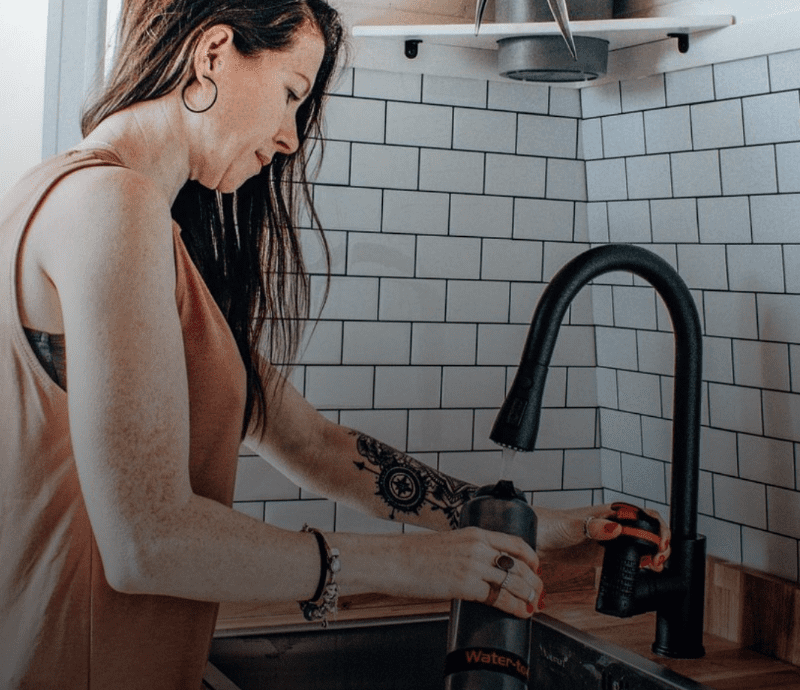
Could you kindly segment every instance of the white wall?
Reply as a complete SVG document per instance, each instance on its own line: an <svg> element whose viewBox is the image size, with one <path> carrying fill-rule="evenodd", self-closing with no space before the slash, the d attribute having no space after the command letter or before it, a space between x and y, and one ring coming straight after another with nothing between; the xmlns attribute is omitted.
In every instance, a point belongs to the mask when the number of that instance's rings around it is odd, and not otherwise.
<svg viewBox="0 0 800 690"><path fill-rule="evenodd" d="M47 21L47 0L36 0L30 3L19 3L14 0L1 0L0 11L4 39L0 44L0 62L4 69L3 95L0 99L0 125L3 135L0 139L0 196L5 194L26 169L38 163L41 158L41 147L44 100L44 81Z"/></svg>

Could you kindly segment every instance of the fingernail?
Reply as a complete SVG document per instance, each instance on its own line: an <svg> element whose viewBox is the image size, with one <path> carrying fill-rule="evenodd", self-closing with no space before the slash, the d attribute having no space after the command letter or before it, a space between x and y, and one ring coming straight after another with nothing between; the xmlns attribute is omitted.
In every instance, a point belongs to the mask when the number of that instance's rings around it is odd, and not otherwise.
<svg viewBox="0 0 800 690"><path fill-rule="evenodd" d="M608 522L604 527L604 531L609 534L611 534L615 532L617 528L617 523L612 522Z"/></svg>
<svg viewBox="0 0 800 690"><path fill-rule="evenodd" d="M641 558L640 565L643 568L653 564L653 560L651 555L646 555Z"/></svg>
<svg viewBox="0 0 800 690"><path fill-rule="evenodd" d="M529 614L533 614L534 611L534 607L532 603L527 603L526 608L527 613Z"/></svg>
<svg viewBox="0 0 800 690"><path fill-rule="evenodd" d="M655 560L655 564L656 566L660 566L665 562L666 558L663 554L657 556Z"/></svg>
<svg viewBox="0 0 800 690"><path fill-rule="evenodd" d="M667 550L665 549L669 548L670 543L670 539L667 539L665 543L664 549Z"/></svg>

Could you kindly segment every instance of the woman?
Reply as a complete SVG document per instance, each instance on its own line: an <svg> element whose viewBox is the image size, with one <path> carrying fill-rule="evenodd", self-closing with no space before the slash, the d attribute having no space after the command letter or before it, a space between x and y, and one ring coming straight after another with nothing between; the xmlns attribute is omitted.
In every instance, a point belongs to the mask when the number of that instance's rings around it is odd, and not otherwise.
<svg viewBox="0 0 800 690"><path fill-rule="evenodd" d="M32 170L9 195L0 214L0 280L8 297L0 307L0 394L5 415L0 468L0 683L1 687L199 688L219 601L300 601L309 619L323 620L335 610L337 593L375 592L484 601L516 616L530 616L542 605L538 555L519 539L475 529L451 531L473 489L365 436L324 420L268 363L289 360L298 343L297 322L308 314L308 288L295 228L297 187L304 192L306 147L318 132L324 93L334 70L343 34L336 13L321 0L127 0L122 21L120 49L108 85L84 116L82 144ZM303 487L383 517L397 516L438 531L406 535L291 533L257 521L230 509L238 448L243 438ZM606 505L568 512L540 511L539 546L546 551L617 536ZM375 480L391 468L419 487L414 510ZM665 527L655 568L669 554Z"/></svg>

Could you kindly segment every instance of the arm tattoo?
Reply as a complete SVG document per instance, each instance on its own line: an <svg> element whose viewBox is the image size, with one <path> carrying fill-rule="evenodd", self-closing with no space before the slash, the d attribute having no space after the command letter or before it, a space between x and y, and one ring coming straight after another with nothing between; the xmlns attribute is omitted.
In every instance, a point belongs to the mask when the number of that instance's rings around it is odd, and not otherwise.
<svg viewBox="0 0 800 690"><path fill-rule="evenodd" d="M475 486L447 476L426 466L413 458L357 431L350 431L356 438L358 452L366 461L356 461L355 465L359 470L371 472L376 476L377 494L392 509L390 520L398 513L419 515L423 505L427 504L434 510L442 510L452 528L457 528L462 505L471 498L475 490Z"/></svg>

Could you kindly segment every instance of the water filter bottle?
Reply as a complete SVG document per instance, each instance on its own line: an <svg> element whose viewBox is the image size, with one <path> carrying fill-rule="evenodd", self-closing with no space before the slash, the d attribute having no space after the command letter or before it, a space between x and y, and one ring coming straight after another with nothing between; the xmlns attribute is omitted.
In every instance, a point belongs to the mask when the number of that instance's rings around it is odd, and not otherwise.
<svg viewBox="0 0 800 690"><path fill-rule="evenodd" d="M596 606L598 612L619 617L629 617L638 613L635 587L642 557L657 554L660 542L660 522L637 506L617 501L611 507L615 514L608 518L621 524L623 528L621 534L616 538L604 544L605 550Z"/></svg>
<svg viewBox="0 0 800 690"><path fill-rule="evenodd" d="M451 607L445 674L445 690L526 690L530 671L531 620L520 618L479 602L454 600ZM496 484L480 488L472 499L465 504L461 514L460 527L473 526L519 536L535 549L537 521L535 513L511 481L502 480Z"/></svg>

